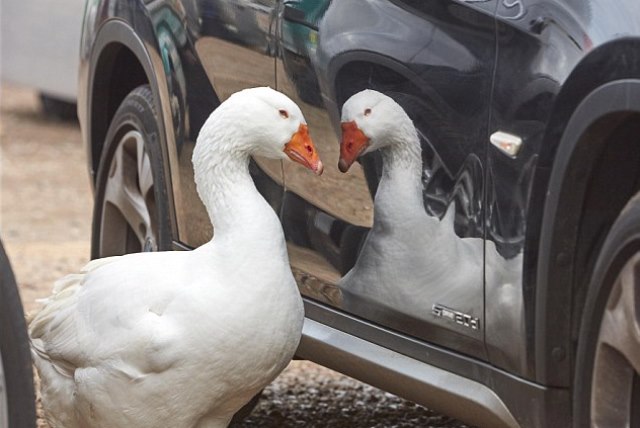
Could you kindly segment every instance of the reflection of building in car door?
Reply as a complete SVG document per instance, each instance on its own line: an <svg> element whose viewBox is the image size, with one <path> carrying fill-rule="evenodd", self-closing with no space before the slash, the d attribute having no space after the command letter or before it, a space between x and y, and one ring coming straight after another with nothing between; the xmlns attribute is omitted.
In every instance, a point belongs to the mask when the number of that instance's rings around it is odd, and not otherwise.
<svg viewBox="0 0 640 428"><path fill-rule="evenodd" d="M197 56L202 63L209 82L198 86L205 89L209 84L214 90L219 102L226 100L231 94L247 88L264 86L275 87L273 34L277 0L204 0L199 3L199 19L191 20L200 23L199 33L194 43ZM180 219L187 219L180 231L181 241L193 247L200 245L210 239L212 231L208 217L196 193L193 183L191 157L198 128L179 154L180 174L180 191L174 192L181 200L176 202L177 207L183 207L185 214L176 216ZM255 158L251 165L252 176L259 190L277 212L282 193L283 182L281 161ZM199 100L190 104L191 109L198 105Z"/></svg>

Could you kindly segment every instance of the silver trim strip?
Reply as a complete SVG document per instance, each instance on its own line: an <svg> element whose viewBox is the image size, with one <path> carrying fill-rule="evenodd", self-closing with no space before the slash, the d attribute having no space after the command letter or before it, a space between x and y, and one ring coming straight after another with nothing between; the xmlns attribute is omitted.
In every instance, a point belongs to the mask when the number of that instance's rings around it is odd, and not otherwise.
<svg viewBox="0 0 640 428"><path fill-rule="evenodd" d="M433 366L418 361L404 355L327 326L305 317L301 342L296 355L340 372L435 410L475 425L490 427L518 428L519 425L502 400L487 386Z"/></svg>

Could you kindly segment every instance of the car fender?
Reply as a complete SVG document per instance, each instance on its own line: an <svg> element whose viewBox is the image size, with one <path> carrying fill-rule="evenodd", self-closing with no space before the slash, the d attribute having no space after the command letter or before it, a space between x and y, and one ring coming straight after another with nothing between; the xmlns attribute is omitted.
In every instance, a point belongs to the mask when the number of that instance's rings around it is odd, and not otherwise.
<svg viewBox="0 0 640 428"><path fill-rule="evenodd" d="M588 182L590 166L595 163L606 141L602 141L598 144L581 144L582 138L592 125L608 117L623 120L625 115L640 112L640 78L629 78L611 81L596 88L583 98L572 114L560 138L548 176L540 179L546 182L539 240L527 240L537 246L537 255L535 301L535 318L536 376L538 381L544 384L558 386L569 386L572 376L571 358L572 336L572 311L575 302L573 294L575 249L578 242L578 230L582 214L580 209Z"/></svg>

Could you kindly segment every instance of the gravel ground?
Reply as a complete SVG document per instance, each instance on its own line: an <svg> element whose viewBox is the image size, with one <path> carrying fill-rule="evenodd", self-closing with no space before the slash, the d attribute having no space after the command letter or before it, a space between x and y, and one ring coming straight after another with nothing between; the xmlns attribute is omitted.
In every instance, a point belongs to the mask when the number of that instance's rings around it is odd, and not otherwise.
<svg viewBox="0 0 640 428"><path fill-rule="evenodd" d="M54 280L81 267L88 261L92 199L85 164L85 154L77 124L45 118L40 113L36 95L30 90L4 85L0 93L0 232L17 278L26 312L38 308L35 299L47 296ZM263 398L250 416L236 427L443 427L448 428L467 427L464 424L307 361L295 361L263 392ZM41 416L38 421L38 428L48 428Z"/></svg>

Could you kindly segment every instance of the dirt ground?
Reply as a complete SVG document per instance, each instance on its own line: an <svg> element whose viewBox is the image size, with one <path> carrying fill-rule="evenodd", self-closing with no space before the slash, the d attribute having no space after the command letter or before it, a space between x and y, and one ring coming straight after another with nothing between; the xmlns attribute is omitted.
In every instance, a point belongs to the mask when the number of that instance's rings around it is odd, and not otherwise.
<svg viewBox="0 0 640 428"><path fill-rule="evenodd" d="M86 168L85 153L77 123L63 122L46 117L41 113L36 93L27 89L5 85L0 88L0 235L13 266L26 313L38 308L36 300L47 296L55 279L79 269L89 260L92 196ZM264 393L264 397L249 418L240 427L462 427L466 425L307 361L294 361ZM37 427L49 427L41 417Z"/></svg>

